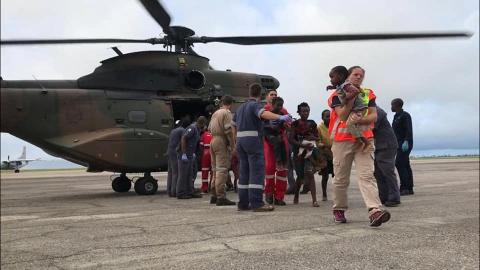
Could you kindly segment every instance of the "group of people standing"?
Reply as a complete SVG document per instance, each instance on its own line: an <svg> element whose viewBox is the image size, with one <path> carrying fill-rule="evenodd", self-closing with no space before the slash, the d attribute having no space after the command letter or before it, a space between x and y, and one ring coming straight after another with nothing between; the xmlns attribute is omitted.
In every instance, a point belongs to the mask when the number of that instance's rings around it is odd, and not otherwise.
<svg viewBox="0 0 480 270"><path fill-rule="evenodd" d="M233 116L230 109L234 100L229 96L224 96L221 101L221 107L211 115L210 119L199 117L196 122L187 127L188 119L182 119L177 127L170 133L169 150L169 173L167 186L168 194L179 199L185 199L201 197L193 188L195 153L202 132L209 134L205 143L202 138L203 146L210 155L211 162L202 162L202 191L206 193L209 186L211 194L210 203L220 206L236 204L239 211L252 210L258 212L274 211L274 205L281 206L286 205L285 196L287 189L294 194L293 204L298 204L300 190L303 184L305 192L311 192L312 206L318 207L314 174L322 175L322 199L327 200L326 188L329 175L333 175L333 218L336 223L346 223L345 211L348 207L347 193L353 163L355 163L359 188L368 211L371 226L379 226L390 219L390 213L382 208L382 204L388 207L400 205L400 195L413 195L413 178L408 158L413 145L410 115L402 110L403 100L397 99L392 100L392 111L396 112L392 129L384 111L376 105L376 96L373 90L362 86L365 70L357 65L348 69L342 66L336 66L330 72L331 85L326 88L333 90L328 100L329 109L322 112L322 121L319 125L309 118L310 106L304 101L297 106L298 119L294 121L283 105L283 99L277 96L277 89L266 90L266 105L260 102L263 89L258 83L249 86L249 99L239 107ZM238 166L238 204L226 198L226 188L229 170ZM400 177L401 185L399 190L394 168L396 164ZM208 186L208 166L212 166L213 178ZM296 173L295 182L289 181L293 167ZM239 164L234 164L231 160L237 160Z"/></svg>

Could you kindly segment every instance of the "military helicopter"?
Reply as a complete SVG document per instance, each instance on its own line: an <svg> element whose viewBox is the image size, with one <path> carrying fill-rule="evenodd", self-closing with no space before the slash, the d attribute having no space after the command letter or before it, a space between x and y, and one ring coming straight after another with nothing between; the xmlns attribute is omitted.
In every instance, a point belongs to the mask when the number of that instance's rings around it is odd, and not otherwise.
<svg viewBox="0 0 480 270"><path fill-rule="evenodd" d="M339 41L407 39L453 37L469 37L469 33L459 32L429 33L357 34L266 36L241 36L219 37L196 36L194 31L184 26L170 26L171 17L158 0L139 0L141 4L163 30L163 37L144 39L89 39L1 40L1 46L22 45L104 43L118 44L123 43L142 43L163 45L163 51L142 51L124 54L116 47L112 47L118 56L101 61L101 65L91 73L74 80L1 80L1 132L7 132L39 147L50 154L87 167L88 172L112 171L121 174L112 181L112 189L117 192L128 192L133 182L127 177L127 173L145 173L133 183L135 191L142 195L153 195L158 189L157 181L150 173L166 169L167 160L165 155L169 133L175 121L185 115L201 115L207 105L213 103L226 93L233 97L237 106L243 102L248 95L248 85L259 82L265 89L278 89L280 82L272 76L247 73L215 70L210 66L208 58L198 55L192 48L195 43L219 42L242 45L275 44Z"/></svg>

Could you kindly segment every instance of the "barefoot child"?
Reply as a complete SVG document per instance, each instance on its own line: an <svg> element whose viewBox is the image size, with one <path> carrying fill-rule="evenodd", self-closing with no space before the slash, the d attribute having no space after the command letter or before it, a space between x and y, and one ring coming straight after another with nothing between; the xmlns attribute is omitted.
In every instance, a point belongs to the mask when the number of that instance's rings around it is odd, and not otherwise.
<svg viewBox="0 0 480 270"><path fill-rule="evenodd" d="M294 149L295 168L297 173L295 196L294 197L294 204L298 204L299 198L299 192L303 181L307 182L311 193L312 199L312 204L315 208L319 206L316 196L316 187L314 179L314 174L317 166L316 160L320 157L315 147L315 143L318 139L318 132L315 121L308 119L310 111L310 106L304 102L298 105L298 113L301 119L294 121L292 124L289 140Z"/></svg>

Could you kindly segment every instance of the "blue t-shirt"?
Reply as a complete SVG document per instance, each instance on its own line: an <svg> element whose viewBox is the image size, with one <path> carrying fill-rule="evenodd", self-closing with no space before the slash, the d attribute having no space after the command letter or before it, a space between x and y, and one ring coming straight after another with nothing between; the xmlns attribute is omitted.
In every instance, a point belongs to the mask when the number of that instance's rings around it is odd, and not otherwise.
<svg viewBox="0 0 480 270"><path fill-rule="evenodd" d="M187 140L187 144L186 153L189 158L193 157L192 156L196 151L199 142L200 136L200 130L197 128L196 123L194 123L187 127L183 133L183 135L186 139ZM180 155L184 153L181 153L181 144L179 147L180 151Z"/></svg>
<svg viewBox="0 0 480 270"><path fill-rule="evenodd" d="M255 99L250 99L238 108L233 118L233 124L236 126L237 132L248 131L257 131L260 138L263 136L263 129L264 125L261 116L265 110L263 105Z"/></svg>
<svg viewBox="0 0 480 270"><path fill-rule="evenodd" d="M176 155L178 152L178 147L180 144L181 138L185 130L182 126L180 126L172 130L169 136L168 151L168 155Z"/></svg>

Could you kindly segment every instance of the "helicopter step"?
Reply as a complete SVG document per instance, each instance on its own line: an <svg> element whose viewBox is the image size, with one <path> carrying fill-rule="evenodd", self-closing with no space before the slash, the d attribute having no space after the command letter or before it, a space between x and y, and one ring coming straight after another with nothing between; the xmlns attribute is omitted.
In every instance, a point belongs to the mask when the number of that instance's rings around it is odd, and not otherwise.
<svg viewBox="0 0 480 270"><path fill-rule="evenodd" d="M125 173L122 173L120 176L115 178L112 182L112 189L116 192L122 193L123 192L127 192L131 189L132 181L127 177Z"/></svg>
<svg viewBox="0 0 480 270"><path fill-rule="evenodd" d="M134 188L137 194L142 195L152 195L156 193L158 188L157 180L156 179L152 177L150 172L146 172L143 177L142 177L135 181Z"/></svg>

